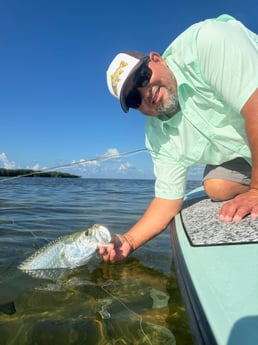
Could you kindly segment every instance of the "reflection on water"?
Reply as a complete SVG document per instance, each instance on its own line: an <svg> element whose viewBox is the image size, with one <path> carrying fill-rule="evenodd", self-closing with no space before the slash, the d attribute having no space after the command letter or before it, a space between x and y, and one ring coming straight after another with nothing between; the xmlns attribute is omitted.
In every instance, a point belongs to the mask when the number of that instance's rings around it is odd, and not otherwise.
<svg viewBox="0 0 258 345"><path fill-rule="evenodd" d="M53 279L36 279L16 269L18 264L47 242L67 233L89 227L96 222L105 224L116 232L123 231L131 226L143 211L151 197L153 185L151 181L92 181L72 180L29 178L0 185L0 222L1 242L0 265L0 305L4 306L0 315L0 345L37 344L85 344L89 345L126 344L172 344L189 345L193 344L171 261L170 233L166 232L138 250L129 258L116 264L104 263L95 257L88 265L73 270L62 272Z"/></svg>
<svg viewBox="0 0 258 345"><path fill-rule="evenodd" d="M19 293L14 300L16 311L13 315L0 314L0 331L2 344L97 344L175 344L174 336L168 327L167 320L169 313L169 297L166 287L169 279L159 271L145 268L137 259L129 258L123 263L111 264L99 263L91 273L86 266L69 272L58 282L46 281L33 284L33 289L28 289ZM180 307L176 307L171 320L180 318Z"/></svg>

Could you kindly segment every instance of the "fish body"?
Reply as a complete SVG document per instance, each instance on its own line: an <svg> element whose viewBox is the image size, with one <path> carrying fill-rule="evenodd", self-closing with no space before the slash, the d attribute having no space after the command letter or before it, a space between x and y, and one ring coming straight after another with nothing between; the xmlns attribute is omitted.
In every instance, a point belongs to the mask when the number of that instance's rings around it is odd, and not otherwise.
<svg viewBox="0 0 258 345"><path fill-rule="evenodd" d="M58 268L70 269L84 265L92 258L98 247L106 245L110 242L111 238L109 230L105 227L101 225L96 224L87 230L63 236L51 242L37 251L18 266L19 269L23 271L39 270L60 269Z"/></svg>

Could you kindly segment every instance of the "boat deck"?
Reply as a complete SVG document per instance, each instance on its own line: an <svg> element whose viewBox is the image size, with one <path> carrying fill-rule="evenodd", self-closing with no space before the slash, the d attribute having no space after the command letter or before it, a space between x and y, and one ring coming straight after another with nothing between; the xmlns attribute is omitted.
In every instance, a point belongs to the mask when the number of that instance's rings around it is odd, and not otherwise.
<svg viewBox="0 0 258 345"><path fill-rule="evenodd" d="M219 221L219 211L224 202L214 202L205 196L204 192L201 192L199 198L191 199L186 200L181 213L181 220L190 242L194 246L228 244L258 243L258 219L254 220L248 216L238 223L227 223Z"/></svg>
<svg viewBox="0 0 258 345"><path fill-rule="evenodd" d="M188 194L181 212L175 217L175 221L171 223L173 253L177 274L197 345L240 345L244 344L253 345L258 344L258 301L257 297L258 285L258 220L251 220L249 216L237 224L220 222L218 218L219 210L222 204L221 202L213 202L207 198L202 188Z"/></svg>

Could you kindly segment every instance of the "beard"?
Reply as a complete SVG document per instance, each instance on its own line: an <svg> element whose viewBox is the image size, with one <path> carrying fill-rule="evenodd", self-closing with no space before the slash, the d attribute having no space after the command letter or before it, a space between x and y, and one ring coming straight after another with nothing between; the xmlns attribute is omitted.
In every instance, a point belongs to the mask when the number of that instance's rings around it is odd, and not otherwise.
<svg viewBox="0 0 258 345"><path fill-rule="evenodd" d="M170 117L175 114L180 110L180 107L177 94L170 88L168 88L169 97L167 102L159 107L157 110L157 115L165 115Z"/></svg>

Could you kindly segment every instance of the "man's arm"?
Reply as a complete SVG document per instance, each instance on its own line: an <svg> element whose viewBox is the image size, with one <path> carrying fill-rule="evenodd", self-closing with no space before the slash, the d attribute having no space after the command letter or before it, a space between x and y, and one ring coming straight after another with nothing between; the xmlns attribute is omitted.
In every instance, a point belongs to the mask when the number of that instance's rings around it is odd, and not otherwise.
<svg viewBox="0 0 258 345"><path fill-rule="evenodd" d="M127 257L130 253L138 248L151 239L159 234L166 229L168 225L176 214L180 211L184 199L170 200L158 198L154 198L141 218L130 230L123 235L117 234L113 236L112 244L105 248L103 247L99 249L99 253L105 261L118 261Z"/></svg>
<svg viewBox="0 0 258 345"><path fill-rule="evenodd" d="M251 183L249 191L239 195L230 201L224 204L220 211L220 219L223 221L232 221L237 222L250 213L252 218L256 218L258 215L258 88L247 101L244 105L241 111L242 115L244 116L245 122L246 131L252 155L252 170Z"/></svg>
<svg viewBox="0 0 258 345"><path fill-rule="evenodd" d="M252 174L251 183L250 187L256 189L258 192L258 87L256 90L243 107L241 111L245 119L245 123L247 135L252 155Z"/></svg>

